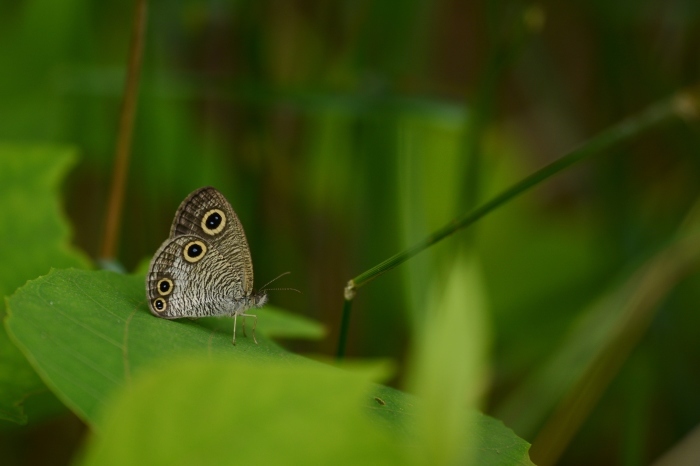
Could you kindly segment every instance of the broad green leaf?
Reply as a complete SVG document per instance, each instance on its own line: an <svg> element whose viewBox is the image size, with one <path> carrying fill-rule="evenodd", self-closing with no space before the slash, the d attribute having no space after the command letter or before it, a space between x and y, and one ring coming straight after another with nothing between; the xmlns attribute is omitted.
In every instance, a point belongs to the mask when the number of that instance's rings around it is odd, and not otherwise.
<svg viewBox="0 0 700 466"><path fill-rule="evenodd" d="M9 298L7 326L11 335L48 385L60 399L97 430L104 433L111 428L111 399L127 387L133 391L140 374L149 373L184 355L214 362L230 357L230 364L246 364L282 366L292 372L319 371L331 374L344 373L339 369L287 352L270 341L267 336L270 329L278 336L283 326L305 329L303 334L318 333L311 322L299 322L279 311L278 322L267 329L266 318L273 308L265 307L259 311L258 335L259 345L254 345L250 338L240 336L235 347L231 345L231 318L168 321L151 316L146 307L144 276L128 276L105 271L94 272L69 269L53 271L48 275L30 282ZM514 435L498 421L481 415L470 421L481 465L526 464L528 444ZM372 385L364 399L365 413L377 423L393 431L396 438L412 438L417 400L392 388ZM347 399L334 395L335 402L358 408L352 395ZM230 398L239 404L250 404L252 399L245 395ZM199 387L200 403L211 401L210 394ZM274 382L276 389L284 390L287 384ZM231 381L242 380L240 374L233 374ZM182 383L194 377L180 375ZM303 411L315 411L313 402ZM252 391L260 390L263 385L257 383ZM200 404L188 412L203 409ZM365 381L368 376L352 376ZM256 413L265 408L262 402ZM144 419L144 414L131 414ZM227 379L219 377L225 384Z"/></svg>
<svg viewBox="0 0 700 466"><path fill-rule="evenodd" d="M164 366L135 378L128 390L121 390L105 412L102 432L88 445L86 465L140 464L408 464L414 439L412 431L397 431L396 425L411 426L416 399L397 390L369 384L365 377L320 365L290 365L272 361L244 362L239 360L201 357L170 360ZM498 421L476 413L471 422L479 442L476 463L481 466L498 465L532 465L527 458L527 443L517 438ZM359 409L362 405L368 406L370 411Z"/></svg>
<svg viewBox="0 0 700 466"><path fill-rule="evenodd" d="M393 438L386 426L373 422L369 414L358 408L371 390L369 382L353 374L318 365L290 365L280 361L259 362L209 359L171 360L163 367L134 381L129 390L122 391L106 412L102 435L98 436L88 450L86 465L148 464L153 465L224 464L383 464L406 464L407 459L398 440Z"/></svg>
<svg viewBox="0 0 700 466"><path fill-rule="evenodd" d="M75 163L75 155L72 150L45 146L21 146L0 144L0 265L0 296L7 296L28 280L47 273L51 267L88 267L88 261L83 255L69 246L69 228L59 206L58 188L67 171ZM24 357L10 341L3 327L0 331L0 418L20 423L28 422L23 410L23 404L28 397L46 390L44 385ZM4 299L0 307L0 314L4 314Z"/></svg>
<svg viewBox="0 0 700 466"><path fill-rule="evenodd" d="M30 282L8 300L8 316L6 323L9 333L50 388L79 416L94 427L97 423L97 415L113 391L125 385L137 372L178 354L235 355L241 359L254 361L269 360L303 363L309 360L286 351L269 340L266 312L271 311L273 323L269 328L276 336L285 335L281 328L290 327L295 335L317 335L321 332L317 324L267 308L260 311L257 329L258 346L240 333L235 347L231 344L232 318L169 321L151 316L145 301L145 279L142 275L130 276L105 271L53 270L49 275Z"/></svg>

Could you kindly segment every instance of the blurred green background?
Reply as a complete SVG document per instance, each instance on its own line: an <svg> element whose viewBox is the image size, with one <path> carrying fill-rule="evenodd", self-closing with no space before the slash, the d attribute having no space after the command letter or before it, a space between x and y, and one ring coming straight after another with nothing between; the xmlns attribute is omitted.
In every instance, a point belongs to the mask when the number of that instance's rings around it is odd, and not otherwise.
<svg viewBox="0 0 700 466"><path fill-rule="evenodd" d="M344 286L347 280L405 248L619 120L698 81L700 70L700 4L696 1L483 1L359 0L270 2L182 0L150 3L142 74L118 259L130 272L163 242L178 203L199 186L214 185L227 196L243 223L251 246L258 286L284 271L293 272L277 285L297 287L303 294L273 292L271 302L324 323L330 332L324 341L291 345L296 351L333 355L338 337ZM656 301L639 339L625 338L623 319L595 307L673 242L700 190L700 145L697 122L675 121L634 137L631 142L569 170L361 289L354 302L347 353L350 357L391 358L399 363L394 385L402 386L411 335L431 317L426 304L433 280L446 280L446 262L463 248L471 248L479 262L489 310L491 351L482 408L532 443L566 391L537 389L560 386L569 366L547 372L549 362L586 344L586 329L572 342L566 338L587 318L592 329L609 317L622 326L622 341L632 341L631 352L610 375L599 402L590 407L559 465L649 464L671 448L700 421L699 276L688 269ZM0 2L0 142L75 146L81 158L63 187L65 211L73 226L75 244L96 261L102 239L133 14L133 2L24 0ZM67 461L81 442L79 422L65 418L3 433L2 446L30 465L37 448L57 448L56 464ZM616 339L610 336L595 341L589 356Z"/></svg>

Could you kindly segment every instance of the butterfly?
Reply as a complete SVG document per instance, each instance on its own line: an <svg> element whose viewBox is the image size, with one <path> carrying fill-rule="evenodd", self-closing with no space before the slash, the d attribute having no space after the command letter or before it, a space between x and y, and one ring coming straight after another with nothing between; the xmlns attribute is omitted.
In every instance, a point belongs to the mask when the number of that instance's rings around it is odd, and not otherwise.
<svg viewBox="0 0 700 466"><path fill-rule="evenodd" d="M253 265L247 240L242 225L230 204L220 192L212 187L203 187L191 193L179 206L172 224L169 238L163 242L151 261L146 279L146 288L150 312L154 315L164 319L195 318L210 316L234 316L233 344L236 345L236 320L239 315L243 318L243 331L245 337L245 317L254 317L253 339L256 344L255 331L258 316L246 313L250 310L261 307L269 301L265 290L253 292Z"/></svg>

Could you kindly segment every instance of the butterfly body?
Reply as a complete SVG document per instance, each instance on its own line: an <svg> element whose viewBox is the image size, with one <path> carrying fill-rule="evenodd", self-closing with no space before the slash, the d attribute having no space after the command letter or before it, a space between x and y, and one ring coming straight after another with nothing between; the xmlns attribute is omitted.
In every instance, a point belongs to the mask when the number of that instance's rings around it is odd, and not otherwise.
<svg viewBox="0 0 700 466"><path fill-rule="evenodd" d="M205 187L194 192L185 199L177 210L170 232L170 236L161 246L152 259L146 281L146 288L149 301L149 308L152 314L165 319L194 318L210 316L249 316L245 311L261 307L268 301L265 292L254 293L253 288L253 267L247 240L241 224L231 206L222 194L212 187ZM235 340L235 324L234 320L234 344Z"/></svg>

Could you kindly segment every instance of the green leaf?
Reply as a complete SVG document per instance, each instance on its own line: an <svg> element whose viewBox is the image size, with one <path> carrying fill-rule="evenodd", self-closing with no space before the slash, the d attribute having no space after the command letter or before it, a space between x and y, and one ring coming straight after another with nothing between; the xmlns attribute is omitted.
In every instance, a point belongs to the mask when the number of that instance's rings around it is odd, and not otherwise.
<svg viewBox="0 0 700 466"><path fill-rule="evenodd" d="M259 362L265 360L307 363L311 361L286 351L266 338L270 331L278 336L288 335L281 328L289 327L294 335L319 335L322 331L317 324L265 307L259 314L257 333L259 345L239 334L236 347L231 344L232 319L167 320L154 317L148 311L145 298L145 280L143 276L129 276L106 271L69 270L53 270L49 275L30 282L8 299L8 316L6 324L9 333L47 384L67 406L92 426L98 426L98 414L114 391L122 387L138 372L181 354L202 353L209 356L234 355L242 360ZM275 316L269 330L266 320L268 310Z"/></svg>
<svg viewBox="0 0 700 466"><path fill-rule="evenodd" d="M45 146L19 146L0 144L0 265L0 296L7 296L28 280L48 272L51 267L88 267L88 261L83 255L69 245L69 227L61 212L58 199L58 186L68 170L75 163L75 155L72 150ZM24 357L10 341L3 327L0 331L0 418L24 424L28 420L22 408L25 400L34 394L42 393L46 388ZM0 306L0 314L4 314L4 302Z"/></svg>
<svg viewBox="0 0 700 466"><path fill-rule="evenodd" d="M386 372L374 370L350 373L285 351L267 338L270 329L278 336L284 326L318 334L313 324L277 311L277 323L267 328L268 306L259 311L258 345L241 336L234 347L231 343L231 318L168 321L151 316L146 307L144 277L123 275L105 271L68 270L56 270L23 286L8 301L7 329L50 388L76 413L104 435L90 456L92 462L101 462L119 448L115 461L143 454L143 449L154 448L154 452L142 456L165 462L173 459L169 451L191 450L195 456L210 448L217 452L223 448L201 438L224 439L224 447L241 455L239 444L234 451L227 439L236 437L238 428L247 432L253 445L262 439L273 446L310 426L316 427L320 419L344 419L333 438L357 431L379 440L362 439L345 453L351 459L359 445L374 453L379 445L388 451L376 457L392 461L398 457L384 430L407 443L413 438L418 400L397 390L367 383L368 374ZM527 444L494 419L481 415L468 419L480 465L527 464ZM191 444L177 435L164 434L170 428L192 433L191 425L199 426ZM363 412L377 427L369 427L349 411ZM343 450L338 439L326 449L314 443L324 453ZM181 362L181 358L197 358L197 364ZM231 419L243 419L240 423L222 424ZM364 399L365 410L356 409ZM189 399L197 400L189 406L184 401ZM160 444L150 446L149 438ZM295 425L288 418L298 418ZM209 423L199 420L212 417Z"/></svg>
<svg viewBox="0 0 700 466"><path fill-rule="evenodd" d="M415 438L411 430L416 399L397 390L370 384L365 377L319 364L293 365L272 361L251 363L227 358L185 358L172 360L162 367L136 378L128 389L120 391L105 413L101 435L93 438L86 455L86 465L133 464L384 464L409 464ZM475 463L481 466L500 465L531 465L527 456L527 443L517 438L498 421L477 413L471 420L478 442L478 451Z"/></svg>
<svg viewBox="0 0 700 466"><path fill-rule="evenodd" d="M356 375L318 365L290 365L280 361L267 361L254 364L242 361L200 358L170 361L166 366L135 381L129 390L122 391L106 413L103 432L88 449L86 465L148 464L153 465L194 464L405 464L407 459L398 442L383 425L376 423L359 408L363 399L368 399L369 383Z"/></svg>

